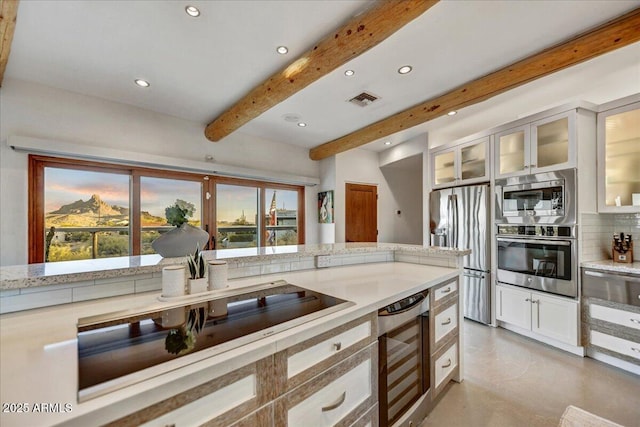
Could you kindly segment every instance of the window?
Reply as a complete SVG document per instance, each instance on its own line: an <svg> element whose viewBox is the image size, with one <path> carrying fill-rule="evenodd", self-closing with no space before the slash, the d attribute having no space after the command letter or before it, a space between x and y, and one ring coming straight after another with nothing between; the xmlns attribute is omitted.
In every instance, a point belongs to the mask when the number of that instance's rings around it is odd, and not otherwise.
<svg viewBox="0 0 640 427"><path fill-rule="evenodd" d="M127 256L130 252L129 243L130 179L128 175L51 167L47 167L43 170L46 184L44 195L45 261L58 261L117 256Z"/></svg>
<svg viewBox="0 0 640 427"><path fill-rule="evenodd" d="M174 179L140 176L140 254L150 254L155 253L151 245L155 239L174 228L166 222L165 209L173 204L178 200L182 200L194 206L194 214L188 221L192 226L201 227L205 223L202 200L203 188L203 180L189 181L181 179Z"/></svg>
<svg viewBox="0 0 640 427"><path fill-rule="evenodd" d="M257 187L225 184L218 183L216 187L216 216L217 238L220 248L230 248L255 247L259 245L258 232L258 196L259 192Z"/></svg>
<svg viewBox="0 0 640 427"><path fill-rule="evenodd" d="M164 210L180 199L194 206L194 214L189 220L190 224L203 228L212 235L207 249L219 249L294 244L304 244L304 187L198 174L132 167L95 162L29 155L29 263L147 254L154 253L151 242L173 227L167 223Z"/></svg>
<svg viewBox="0 0 640 427"><path fill-rule="evenodd" d="M271 246L290 245L298 243L298 192L290 190L266 188L266 202L267 200L265 215L266 241L264 246Z"/></svg>

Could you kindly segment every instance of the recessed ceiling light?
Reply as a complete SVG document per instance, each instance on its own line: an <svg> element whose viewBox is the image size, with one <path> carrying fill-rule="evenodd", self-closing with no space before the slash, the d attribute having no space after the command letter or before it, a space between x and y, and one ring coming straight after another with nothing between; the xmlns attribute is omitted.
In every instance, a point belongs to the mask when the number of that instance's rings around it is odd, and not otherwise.
<svg viewBox="0 0 640 427"><path fill-rule="evenodd" d="M300 127L305 127L308 125L304 122L299 122L298 125Z"/></svg>
<svg viewBox="0 0 640 427"><path fill-rule="evenodd" d="M279 54L287 54L288 52L288 48L285 46L280 46L276 49Z"/></svg>
<svg viewBox="0 0 640 427"><path fill-rule="evenodd" d="M390 145L393 143L391 141L388 141L384 142L384 145Z"/></svg>
<svg viewBox="0 0 640 427"><path fill-rule="evenodd" d="M142 79L136 79L135 82L138 86L145 88L149 87L150 85L151 84L147 81Z"/></svg>
<svg viewBox="0 0 640 427"><path fill-rule="evenodd" d="M457 114L457 111L451 111L447 113L449 116L453 116Z"/></svg>
<svg viewBox="0 0 640 427"><path fill-rule="evenodd" d="M345 76L348 76L349 77L354 75L355 73L355 71L353 70L347 70L344 72Z"/></svg>
<svg viewBox="0 0 640 427"><path fill-rule="evenodd" d="M398 69L398 73L403 74L407 74L411 72L412 71L412 67L408 65L404 65L406 66L403 66Z"/></svg>
<svg viewBox="0 0 640 427"><path fill-rule="evenodd" d="M194 17L198 17L200 14L200 12L198 8L190 5L185 7L185 11L189 16Z"/></svg>

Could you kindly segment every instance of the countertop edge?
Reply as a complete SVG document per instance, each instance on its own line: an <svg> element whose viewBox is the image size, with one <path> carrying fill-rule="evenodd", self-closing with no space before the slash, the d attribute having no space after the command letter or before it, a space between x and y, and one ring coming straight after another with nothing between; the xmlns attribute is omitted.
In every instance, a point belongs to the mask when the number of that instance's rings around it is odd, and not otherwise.
<svg viewBox="0 0 640 427"><path fill-rule="evenodd" d="M143 255L128 257L107 258L95 260L68 261L0 267L0 290L11 290L94 280L115 278L141 274L160 273L165 266L187 263L184 258L163 258L158 255ZM223 260L230 264L250 263L327 255L332 256L389 251L426 256L438 256L461 257L470 254L470 249L463 249L389 243L347 243L345 244L324 244L285 246L279 247L282 252L266 253L276 248L254 248L261 254L229 256L247 251L243 250L231 249L215 251L203 251L204 260ZM64 272L65 267L74 272Z"/></svg>
<svg viewBox="0 0 640 427"><path fill-rule="evenodd" d="M605 272L631 274L640 276L640 261L636 261L632 263L617 263L610 260L586 261L581 263L580 266L587 269L596 270Z"/></svg>

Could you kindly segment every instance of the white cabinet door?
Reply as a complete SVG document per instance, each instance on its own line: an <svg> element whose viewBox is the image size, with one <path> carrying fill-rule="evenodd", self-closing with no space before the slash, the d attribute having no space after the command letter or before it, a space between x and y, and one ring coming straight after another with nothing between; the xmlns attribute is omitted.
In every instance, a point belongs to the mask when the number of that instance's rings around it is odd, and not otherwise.
<svg viewBox="0 0 640 427"><path fill-rule="evenodd" d="M530 157L529 136L530 129L529 125L523 126L507 130L499 133L495 135L495 177L500 178L512 176L529 174Z"/></svg>
<svg viewBox="0 0 640 427"><path fill-rule="evenodd" d="M545 172L576 167L577 160L576 149L576 110L572 110L545 118L534 122L501 132L496 134L494 139L495 147L495 178L499 178Z"/></svg>
<svg viewBox="0 0 640 427"><path fill-rule="evenodd" d="M496 318L507 323L526 329L531 329L531 293L527 291L511 288L501 286L497 286L497 307Z"/></svg>
<svg viewBox="0 0 640 427"><path fill-rule="evenodd" d="M619 213L630 212L640 212L640 152L640 101L599 113L597 119L598 179L598 211Z"/></svg>
<svg viewBox="0 0 640 427"><path fill-rule="evenodd" d="M530 159L529 169L530 173L538 173L561 169L571 168L576 166L575 122L575 110L548 117L531 124Z"/></svg>
<svg viewBox="0 0 640 427"><path fill-rule="evenodd" d="M490 138L489 136L468 142L449 148L430 153L431 171L431 186L435 189L487 181L490 177L489 148L490 150Z"/></svg>
<svg viewBox="0 0 640 427"><path fill-rule="evenodd" d="M532 310L532 317L531 330L536 333L540 334L571 345L578 345L578 301L567 300L539 294L531 294Z"/></svg>
<svg viewBox="0 0 640 427"><path fill-rule="evenodd" d="M455 185L459 173L457 156L458 158L458 152L454 147L443 151L431 154L431 167L432 173L431 178L432 188L441 188Z"/></svg>
<svg viewBox="0 0 640 427"><path fill-rule="evenodd" d="M485 137L459 146L459 155L458 174L459 184L469 184L489 180L490 174L489 154L490 142L490 137Z"/></svg>

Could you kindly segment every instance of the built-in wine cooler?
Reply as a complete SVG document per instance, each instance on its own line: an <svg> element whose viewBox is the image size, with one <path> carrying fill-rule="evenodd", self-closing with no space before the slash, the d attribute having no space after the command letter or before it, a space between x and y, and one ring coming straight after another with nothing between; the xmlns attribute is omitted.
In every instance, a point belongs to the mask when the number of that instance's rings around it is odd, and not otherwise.
<svg viewBox="0 0 640 427"><path fill-rule="evenodd" d="M388 306L379 311L379 415L379 425L383 427L393 425L428 391L430 382L429 345L429 304L428 291L404 299Z"/></svg>

